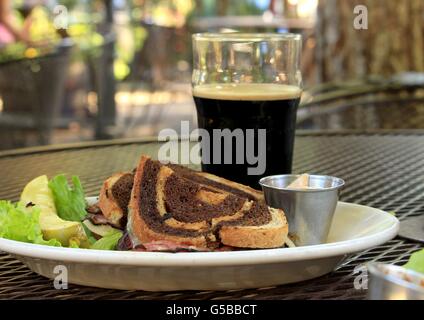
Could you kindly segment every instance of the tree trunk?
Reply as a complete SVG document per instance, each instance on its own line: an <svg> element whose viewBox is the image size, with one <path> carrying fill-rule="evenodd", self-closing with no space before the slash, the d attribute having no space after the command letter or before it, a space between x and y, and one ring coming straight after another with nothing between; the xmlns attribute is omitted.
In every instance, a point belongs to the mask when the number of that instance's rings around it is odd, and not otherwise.
<svg viewBox="0 0 424 320"><path fill-rule="evenodd" d="M362 77L366 75L381 75L386 76L405 71L411 71L424 72L424 0L320 0L318 11L316 56L318 69L318 82L348 79ZM368 9L368 30L356 30L353 23L356 16L354 9L356 5L365 5Z"/></svg>

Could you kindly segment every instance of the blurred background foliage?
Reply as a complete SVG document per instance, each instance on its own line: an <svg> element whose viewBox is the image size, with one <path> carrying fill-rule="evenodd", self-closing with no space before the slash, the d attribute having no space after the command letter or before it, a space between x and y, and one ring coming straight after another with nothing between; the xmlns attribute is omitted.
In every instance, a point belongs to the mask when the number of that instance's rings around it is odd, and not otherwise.
<svg viewBox="0 0 424 320"><path fill-rule="evenodd" d="M0 54L0 61L23 58L34 58L54 50L63 36L58 33L54 23L55 16L54 11L55 6L60 5L66 6L69 25L66 32L75 43L77 48L85 51L102 45L103 37L101 26L105 23L105 5L111 6L114 17L114 28L118 35L117 40L115 68L115 74L118 80L124 80L131 72L130 68L137 51L141 50L144 42L149 34L149 30L154 28L173 29L174 34L171 38L189 38L191 31L207 31L205 30L196 30L196 22L192 26L193 21L217 17L257 17L261 19L264 14L269 14L275 11L276 16L293 16L293 10L284 10L284 6L297 6L298 2L301 8L310 5L309 18L313 19L317 0L291 0L287 1L259 0L242 0L238 1L216 0L129 0L125 1L81 0L61 0L39 1L11 0L13 11L13 18L19 28L24 28L24 24L30 19L29 36L33 45L24 47L21 43L12 43L2 47ZM251 28L242 25L238 29L275 31L279 28L274 25L267 26L265 21L262 25L256 25ZM189 62L191 49L189 43L179 43L178 46L183 45L185 60ZM221 25L214 25L212 29L226 28L224 19ZM29 47L34 50L25 51Z"/></svg>
<svg viewBox="0 0 424 320"><path fill-rule="evenodd" d="M233 30L251 32L292 32L303 34L302 69L305 87L314 92L326 92L325 83L335 81L366 81L374 77L386 79L403 72L424 72L424 1L418 0L169 0L1 0L7 4L8 22L0 21L0 133L5 137L0 144L0 149L55 143L119 137L136 137L156 134L162 127L177 127L180 120L196 121L190 89L191 73L191 34L197 32ZM366 5L369 12L369 30L355 30L353 26L353 8L358 4ZM23 36L11 37L3 27L9 23ZM66 28L57 28L57 19L65 16ZM35 117L41 111L48 114L47 120ZM312 97L307 91L305 101ZM57 11L59 5L67 11ZM413 81L421 78L416 74Z"/></svg>

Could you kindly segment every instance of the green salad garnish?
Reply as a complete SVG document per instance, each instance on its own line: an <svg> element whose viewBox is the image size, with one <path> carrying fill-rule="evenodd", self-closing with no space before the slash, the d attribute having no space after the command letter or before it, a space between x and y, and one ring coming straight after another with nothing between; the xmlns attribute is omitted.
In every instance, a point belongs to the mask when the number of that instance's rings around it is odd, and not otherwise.
<svg viewBox="0 0 424 320"><path fill-rule="evenodd" d="M85 209L86 209L86 204L83 187L82 186L80 180L77 176L73 176L72 179L73 186L71 187L68 183L67 178L63 175L58 175L49 181L49 187L53 194L55 204L58 216L64 220L73 221L82 221L85 217L87 213Z"/></svg>
<svg viewBox="0 0 424 320"><path fill-rule="evenodd" d="M0 201L0 237L8 239L30 243L54 246L61 246L60 242L54 239L51 239L47 241L43 239L43 235L39 223L40 210L34 206L25 207L25 205L21 203L14 204L9 201Z"/></svg>
<svg viewBox="0 0 424 320"><path fill-rule="evenodd" d="M121 231L118 230L110 232L103 237L95 242L90 248L92 249L103 250L115 250L118 243L123 234Z"/></svg>
<svg viewBox="0 0 424 320"><path fill-rule="evenodd" d="M72 176L72 185L68 184L67 178L62 174L56 176L49 181L46 175L35 178L27 184L21 196L21 202L14 204L9 201L0 201L0 237L23 242L54 246L64 246L72 248L84 248L104 250L114 250L123 234L121 230L110 227L111 231L98 240L91 230L82 222L87 216L85 195L80 180L77 176Z"/></svg>

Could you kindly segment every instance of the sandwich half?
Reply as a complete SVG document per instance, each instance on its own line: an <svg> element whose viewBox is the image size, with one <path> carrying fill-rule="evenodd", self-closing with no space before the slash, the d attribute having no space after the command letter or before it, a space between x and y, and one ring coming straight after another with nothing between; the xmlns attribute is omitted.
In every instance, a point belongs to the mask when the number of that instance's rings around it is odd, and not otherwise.
<svg viewBox="0 0 424 320"><path fill-rule="evenodd" d="M118 228L125 228L127 220L127 210L133 185L134 177L132 173L127 172L123 173L116 173L105 181L100 191L98 206L105 219L106 223Z"/></svg>
<svg viewBox="0 0 424 320"><path fill-rule="evenodd" d="M168 244L172 247L178 246L198 250L213 250L223 246L242 248L274 248L283 246L287 238L288 230L287 220L282 210L269 208L265 203L261 193L248 187L211 175L200 173L175 165L164 165L143 155L135 172L131 195L128 208L128 217L127 230L134 246L151 247L153 243Z"/></svg>

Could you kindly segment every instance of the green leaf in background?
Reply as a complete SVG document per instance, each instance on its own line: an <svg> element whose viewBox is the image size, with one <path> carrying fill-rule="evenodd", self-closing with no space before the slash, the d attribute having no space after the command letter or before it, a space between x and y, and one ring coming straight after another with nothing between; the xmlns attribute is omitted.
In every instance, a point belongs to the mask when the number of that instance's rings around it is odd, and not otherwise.
<svg viewBox="0 0 424 320"><path fill-rule="evenodd" d="M30 243L54 246L61 246L60 242L54 239L48 241L44 240L39 223L39 217L40 211L36 206L27 208L21 203L14 204L9 201L0 201L0 237L8 239Z"/></svg>
<svg viewBox="0 0 424 320"><path fill-rule="evenodd" d="M67 179L64 175L58 175L49 181L49 187L53 194L55 206L56 206L58 216L64 220L73 221L82 221L87 214L86 210L86 203L83 189L80 181L77 176L72 176L73 187L69 186Z"/></svg>
<svg viewBox="0 0 424 320"><path fill-rule="evenodd" d="M424 274L424 249L420 250L422 251L418 251L412 254L408 262L403 266L406 268L414 271L419 272Z"/></svg>
<svg viewBox="0 0 424 320"><path fill-rule="evenodd" d="M90 248L91 249L104 250L115 250L116 246L117 246L118 242L122 236L123 233L120 231L112 231L100 239L95 242Z"/></svg>

